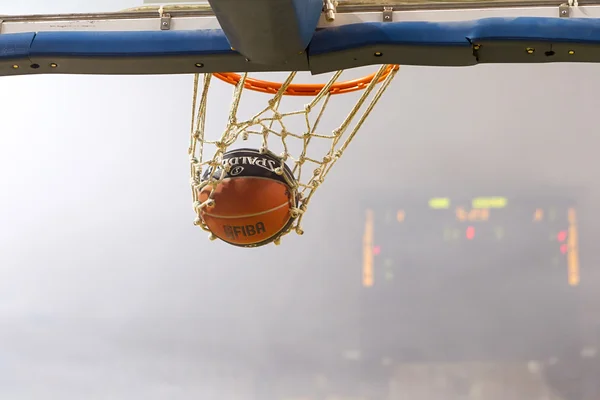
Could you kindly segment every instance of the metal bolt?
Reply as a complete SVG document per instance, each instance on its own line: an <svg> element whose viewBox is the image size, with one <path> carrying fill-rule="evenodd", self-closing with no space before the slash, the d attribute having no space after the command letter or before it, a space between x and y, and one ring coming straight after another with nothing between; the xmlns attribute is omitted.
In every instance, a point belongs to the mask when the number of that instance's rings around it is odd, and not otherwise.
<svg viewBox="0 0 600 400"><path fill-rule="evenodd" d="M59 65L55 63L51 63L50 66L52 68L57 68L58 66Z"/></svg>
<svg viewBox="0 0 600 400"><path fill-rule="evenodd" d="M535 50L534 48L527 48L526 51L528 54L533 54Z"/></svg>
<svg viewBox="0 0 600 400"><path fill-rule="evenodd" d="M568 53L570 55L574 55L575 53L575 51L573 50L569 50Z"/></svg>
<svg viewBox="0 0 600 400"><path fill-rule="evenodd" d="M477 44L473 46L474 50L479 50L481 46L482 45Z"/></svg>
<svg viewBox="0 0 600 400"><path fill-rule="evenodd" d="M204 64L200 63L196 63L195 66L195 67L200 68L204 67Z"/></svg>

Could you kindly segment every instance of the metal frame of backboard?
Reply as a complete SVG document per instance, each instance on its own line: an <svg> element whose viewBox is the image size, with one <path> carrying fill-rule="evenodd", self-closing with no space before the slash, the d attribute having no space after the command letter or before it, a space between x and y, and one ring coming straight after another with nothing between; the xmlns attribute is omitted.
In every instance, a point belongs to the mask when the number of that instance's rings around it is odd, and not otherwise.
<svg viewBox="0 0 600 400"><path fill-rule="evenodd" d="M136 10L106 13L17 16L2 16L0 36L0 75L48 74L53 73L84 74L181 74L201 72L244 71L309 71L314 74L375 64L392 64L446 66L469 66L486 63L600 62L600 5L574 5L537 2L522 7L515 3L421 3L413 4L386 2L386 7L364 1L341 1L336 10L335 19L326 18L319 4L319 18L312 22L310 40L305 44L297 36L290 39L295 55L269 63L259 62L247 56L249 50L232 47L230 34L222 29L221 19L207 3L197 3L191 8L169 8L170 1L164 1L164 7L141 7ZM247 26L232 35L253 37L252 26ZM229 0L236 4L261 2L261 0ZM265 22L281 25L287 22L276 18ZM291 5L305 0L285 0ZM288 43L283 39L276 46Z"/></svg>

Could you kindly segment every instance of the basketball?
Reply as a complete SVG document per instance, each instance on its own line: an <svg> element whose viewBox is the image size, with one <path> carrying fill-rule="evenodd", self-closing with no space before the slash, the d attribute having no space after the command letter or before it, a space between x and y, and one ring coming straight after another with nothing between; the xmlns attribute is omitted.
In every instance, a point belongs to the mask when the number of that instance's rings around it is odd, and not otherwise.
<svg viewBox="0 0 600 400"><path fill-rule="evenodd" d="M296 206L296 198L295 191L288 182L295 182L292 172L286 164L281 172L282 163L280 158L270 152L264 152L254 149L237 149L226 152L223 156L222 166L215 171L207 170L202 179L205 183L212 176L216 181L224 173L223 179L217 184L212 195L213 203L203 208L200 214L203 222L216 237L232 245L247 247L257 247L273 242L293 224L292 208ZM205 202L211 193L213 186L209 184L202 188L199 194L199 202Z"/></svg>

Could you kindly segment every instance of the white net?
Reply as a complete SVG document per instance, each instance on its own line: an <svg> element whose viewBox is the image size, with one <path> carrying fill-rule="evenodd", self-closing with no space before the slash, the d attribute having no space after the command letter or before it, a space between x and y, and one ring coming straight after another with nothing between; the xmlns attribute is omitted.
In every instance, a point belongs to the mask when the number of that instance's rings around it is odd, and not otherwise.
<svg viewBox="0 0 600 400"><path fill-rule="evenodd" d="M253 80L246 74L212 74L196 75L194 81L191 135L189 150L193 207L196 214L195 224L210 232L201 215L204 208L215 203L212 194L225 175L206 174L206 170L213 171L223 167L227 173L230 167L222 158L228 151L243 147L254 147L263 152L270 152L278 156L281 166L274 172L283 174L285 164L293 171L293 179L285 179L296 197L297 205L292 211L293 223L273 241L278 245L281 237L293 231L302 235L301 223L310 201L317 190L354 137L398 71L398 66L381 66L376 73L366 78L344 82L338 82L343 71L338 71L323 85L294 84L297 73L292 71L281 84ZM216 131L207 127L207 115L216 115L211 111L207 111L211 83L215 82L215 76L234 84L233 96L225 129ZM324 115L333 95L346 98L349 91L359 94L351 104L345 117L333 121ZM241 111L242 94L250 90L260 90L268 100L256 113L256 105L245 117ZM288 111L284 105L285 101L291 98L298 100L298 95L312 97L308 103L298 109L293 107ZM207 185L211 187L211 194L203 203L199 199L199 194ZM250 106L254 105L256 101L251 101ZM334 115L340 112L335 109Z"/></svg>

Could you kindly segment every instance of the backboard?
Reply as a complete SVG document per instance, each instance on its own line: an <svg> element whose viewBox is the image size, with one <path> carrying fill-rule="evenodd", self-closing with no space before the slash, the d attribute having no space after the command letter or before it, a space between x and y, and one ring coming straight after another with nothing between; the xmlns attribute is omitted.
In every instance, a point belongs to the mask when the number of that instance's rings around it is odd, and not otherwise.
<svg viewBox="0 0 600 400"><path fill-rule="evenodd" d="M403 1L343 0L335 2L316 0L282 0L275 3L266 0L193 2L142 0L140 7L108 13L15 16L3 16L0 46L8 50L0 54L0 75L64 73L71 74L181 74L232 71L308 71L315 74L372 65L391 64L437 66L469 66L488 63L600 62L600 6L591 1L582 8L573 0L563 5L545 0L513 1L435 1L425 0Z"/></svg>

